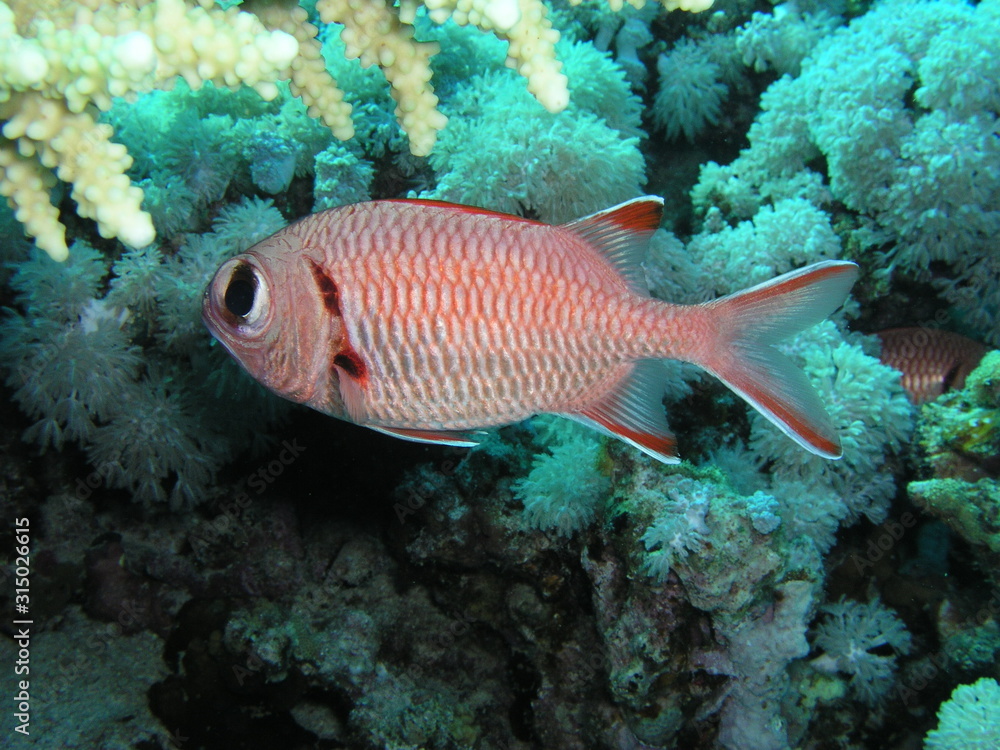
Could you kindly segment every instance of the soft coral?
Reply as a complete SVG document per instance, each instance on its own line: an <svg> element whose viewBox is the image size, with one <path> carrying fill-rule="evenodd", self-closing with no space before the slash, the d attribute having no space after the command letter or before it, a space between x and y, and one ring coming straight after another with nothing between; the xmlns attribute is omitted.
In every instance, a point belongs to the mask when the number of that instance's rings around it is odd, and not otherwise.
<svg viewBox="0 0 1000 750"><path fill-rule="evenodd" d="M842 599L838 602L825 605L822 609L829 616L817 627L814 645L825 652L812 661L812 666L820 671L830 673L842 672L851 675L850 686L857 696L871 704L877 703L891 687L898 653L907 654L911 648L911 637L902 621L889 609L876 600L866 604ZM894 653L884 655L879 651L888 645Z"/></svg>

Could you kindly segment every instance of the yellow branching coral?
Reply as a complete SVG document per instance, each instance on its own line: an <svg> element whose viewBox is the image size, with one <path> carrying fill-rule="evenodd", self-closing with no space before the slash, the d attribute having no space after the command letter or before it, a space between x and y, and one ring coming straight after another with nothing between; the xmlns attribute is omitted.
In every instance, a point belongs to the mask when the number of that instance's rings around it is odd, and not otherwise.
<svg viewBox="0 0 1000 750"><path fill-rule="evenodd" d="M296 5L265 1L244 3L242 7L252 12L271 30L279 30L293 36L298 43L298 55L293 60L289 70L291 93L300 97L308 109L309 115L323 121L339 139L348 141L354 134L350 104L344 101L344 95L326 69L317 35L318 29L307 21L308 15L305 9Z"/></svg>
<svg viewBox="0 0 1000 750"><path fill-rule="evenodd" d="M131 185L126 172L133 162L123 147L110 141L111 127L96 123L96 111L110 108L113 97L134 95L170 85L180 75L195 89L207 81L229 87L251 85L267 100L278 95L277 81L292 77L294 64L306 67L296 37L280 30L269 31L252 13L188 6L181 0L154 0L147 2L0 3L0 119L5 121L0 133L0 194L6 196L40 248L59 261L67 256L65 233L54 209L45 209L49 197L39 167L55 170L57 177L71 184L80 215L96 220L101 234L140 248L156 239L150 216L141 209L142 191ZM350 127L349 109L334 97L318 95L313 103L325 104L332 123L339 118ZM23 181L30 174L30 186Z"/></svg>
<svg viewBox="0 0 1000 750"><path fill-rule="evenodd" d="M690 12L700 12L710 8L714 0L659 0L660 4L667 10L682 10ZM624 6L624 0L608 0L610 8L614 11L620 11ZM645 7L647 0L627 0L628 4L638 9ZM569 0L572 5L579 5L583 0Z"/></svg>
<svg viewBox="0 0 1000 750"><path fill-rule="evenodd" d="M115 97L130 97L159 88L170 88L179 75L195 90L207 81L232 88L250 85L268 101L278 95L277 81L288 80L292 93L304 101L310 115L322 120L341 140L353 136L351 108L325 68L315 27L307 21L307 13L289 0L250 0L240 8L221 9L208 0L193 5L181 0L13 0L0 2L0 189L37 245L59 261L67 256L65 230L48 198L53 173L70 185L81 216L94 219L101 234L140 248L156 239L152 220L141 208L143 192L129 182L126 172L133 162L123 147L111 141L111 127L97 123L97 111L109 109ZM317 0L316 8L322 22L342 24L347 56L383 70L397 104L396 114L415 155L428 155L447 119L437 110L429 61L439 46L414 40L412 23L421 0ZM422 0L433 22L468 24L508 42L508 64L526 78L529 89L549 111L559 111L568 104L568 85L554 51L559 35L548 20L542 0ZM712 0L658 0L666 9L705 10ZM621 7L624 0L608 0L612 7ZM639 8L646 0L627 0Z"/></svg>
<svg viewBox="0 0 1000 750"><path fill-rule="evenodd" d="M397 103L396 114L402 128L408 134L412 152L417 155L427 155L435 141L437 131L444 127L446 119L436 108L438 100L429 83L431 76L429 58L438 51L438 44L417 42L413 40L413 27L401 21L398 8L383 0L318 0L316 8L323 23L342 23L344 27L341 37L346 46L345 54L350 59L358 58L365 67L379 65L390 85L392 94Z"/></svg>

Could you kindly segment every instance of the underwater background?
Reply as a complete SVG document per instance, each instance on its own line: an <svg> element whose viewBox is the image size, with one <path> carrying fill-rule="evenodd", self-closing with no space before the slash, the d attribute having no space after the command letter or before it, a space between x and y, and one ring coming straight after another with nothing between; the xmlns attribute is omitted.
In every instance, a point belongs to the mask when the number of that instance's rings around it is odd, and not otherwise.
<svg viewBox="0 0 1000 750"><path fill-rule="evenodd" d="M0 241L0 517L7 532L0 553L2 747L89 748L704 749L869 748L1000 748L1000 351L1000 151L1000 0L831 0L650 3L551 0L320 0L316 3L16 2L0 7ZM674 303L701 303L820 259L850 259L862 268L850 300L831 318L781 347L805 371L838 427L845 456L832 462L804 452L712 377L672 362L664 404L684 462L672 467L566 420L546 416L495 431L474 450L407 443L291 405L258 387L214 342L200 320L202 291L221 262L312 211L373 198L429 197L561 223L643 194L664 195L667 215L644 264L651 294Z"/></svg>

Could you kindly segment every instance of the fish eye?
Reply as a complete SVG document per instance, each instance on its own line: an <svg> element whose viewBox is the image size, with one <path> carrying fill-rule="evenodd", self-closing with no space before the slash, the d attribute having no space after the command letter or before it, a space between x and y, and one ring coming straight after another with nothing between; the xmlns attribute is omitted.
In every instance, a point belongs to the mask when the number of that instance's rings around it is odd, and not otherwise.
<svg viewBox="0 0 1000 750"><path fill-rule="evenodd" d="M240 263L234 266L224 290L222 301L227 312L237 319L239 326L248 325L252 326L259 322L267 310L269 296L266 284L261 280L256 270L250 264Z"/></svg>
<svg viewBox="0 0 1000 750"><path fill-rule="evenodd" d="M239 273L240 269L237 269L226 288L224 300L226 307L234 316L245 317L252 309L256 290L252 275L249 279L244 275Z"/></svg>

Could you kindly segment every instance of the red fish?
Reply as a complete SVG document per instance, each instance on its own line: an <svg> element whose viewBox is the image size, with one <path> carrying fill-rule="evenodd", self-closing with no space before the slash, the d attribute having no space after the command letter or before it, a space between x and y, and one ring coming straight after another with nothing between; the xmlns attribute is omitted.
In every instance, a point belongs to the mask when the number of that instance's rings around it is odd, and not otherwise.
<svg viewBox="0 0 1000 750"><path fill-rule="evenodd" d="M905 327L880 331L876 334L882 341L881 361L902 373L901 384L915 403L920 404L930 401L952 389L961 390L964 386L966 377L974 370L987 351L985 346L962 335L942 330L920 327Z"/></svg>
<svg viewBox="0 0 1000 750"><path fill-rule="evenodd" d="M304 218L221 265L204 294L203 319L212 333L254 378L278 395L336 417L411 440L472 446L480 429L512 423L541 412L559 413L619 438L665 462L676 462L675 439L668 430L662 402L665 375L657 360L667 358L693 362L719 378L803 447L828 459L841 456L840 442L817 396L802 373L770 345L821 320L843 302L858 272L853 263L828 261L794 271L744 291L700 305L673 305L648 296L640 266L648 238L661 222L662 199L646 196L557 227L471 207L427 201L386 200L335 208Z"/></svg>

